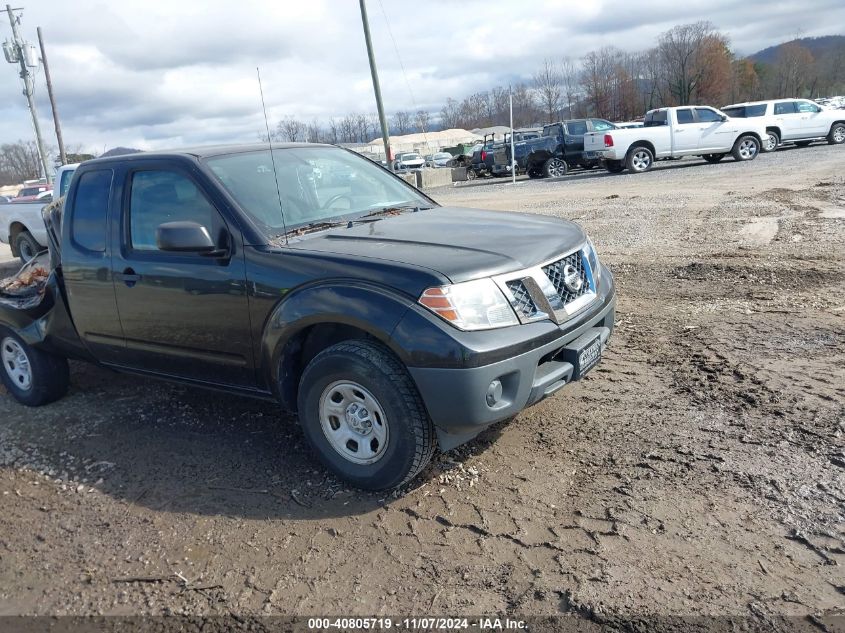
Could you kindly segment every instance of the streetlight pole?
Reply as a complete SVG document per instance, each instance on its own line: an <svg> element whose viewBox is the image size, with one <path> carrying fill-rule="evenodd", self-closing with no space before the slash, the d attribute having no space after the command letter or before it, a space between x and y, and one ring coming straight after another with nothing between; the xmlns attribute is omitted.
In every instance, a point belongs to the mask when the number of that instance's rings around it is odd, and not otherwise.
<svg viewBox="0 0 845 633"><path fill-rule="evenodd" d="M393 171L393 164L390 147L389 132L385 115L377 70L374 55L366 9L365 0L359 0L362 20L373 85L385 152L385 159L390 170Z"/></svg>
<svg viewBox="0 0 845 633"><path fill-rule="evenodd" d="M46 152L43 141L34 98L34 85L31 73L28 66L25 45L19 34L18 27L19 19L14 14L12 7L7 4L6 8L12 29L14 41L13 45L17 53L17 61L22 69L20 75L24 82L24 94L27 98L31 114L44 176L49 185L51 181Z"/></svg>

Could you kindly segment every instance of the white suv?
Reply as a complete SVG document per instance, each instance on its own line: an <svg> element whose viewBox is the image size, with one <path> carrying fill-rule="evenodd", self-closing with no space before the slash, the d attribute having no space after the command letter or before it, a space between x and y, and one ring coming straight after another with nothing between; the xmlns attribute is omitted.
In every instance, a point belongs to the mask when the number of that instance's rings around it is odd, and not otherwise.
<svg viewBox="0 0 845 633"><path fill-rule="evenodd" d="M743 103L726 106L721 110L733 118L761 118L765 124L768 136L763 145L763 151L774 151L780 144L790 142L800 146L807 145L813 140L826 138L829 144L845 144L845 111L826 108L806 99L780 99L774 100Z"/></svg>

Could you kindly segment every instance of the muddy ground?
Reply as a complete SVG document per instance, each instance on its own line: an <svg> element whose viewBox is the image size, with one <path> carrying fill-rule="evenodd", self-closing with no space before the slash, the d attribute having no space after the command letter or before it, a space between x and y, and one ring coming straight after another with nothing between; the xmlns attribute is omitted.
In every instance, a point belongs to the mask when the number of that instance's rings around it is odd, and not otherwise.
<svg viewBox="0 0 845 633"><path fill-rule="evenodd" d="M408 490L387 497L350 490L315 465L294 422L267 404L150 381L74 363L69 397L44 409L26 410L0 391L0 615L15 614L521 614L566 615L586 622L655 615L738 615L765 624L778 616L799 615L819 631L830 614L845 613L845 148L824 145L778 151L750 163L709 165L693 159L670 163L641 176L574 173L556 181L466 183L432 192L441 203L551 214L575 220L587 229L618 281L617 330L602 364L583 380L459 450L439 457Z"/></svg>

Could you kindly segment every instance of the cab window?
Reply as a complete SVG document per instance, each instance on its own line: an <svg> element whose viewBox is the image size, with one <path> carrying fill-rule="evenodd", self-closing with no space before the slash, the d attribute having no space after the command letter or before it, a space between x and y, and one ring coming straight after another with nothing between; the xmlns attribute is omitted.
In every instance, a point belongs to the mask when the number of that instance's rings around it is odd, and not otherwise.
<svg viewBox="0 0 845 633"><path fill-rule="evenodd" d="M135 250L144 251L158 251L156 231L161 224L178 221L188 221L197 223L207 228L213 237L219 229L220 223L215 209L192 181L177 172L160 170L134 172L131 176L129 218L131 247Z"/></svg>
<svg viewBox="0 0 845 633"><path fill-rule="evenodd" d="M605 120L597 119L591 119L593 130L597 132L601 132L616 129L616 126L609 122Z"/></svg>
<svg viewBox="0 0 845 633"><path fill-rule="evenodd" d="M721 116L715 111L708 108L696 108L695 110L697 117L700 122L721 122Z"/></svg>
<svg viewBox="0 0 845 633"><path fill-rule="evenodd" d="M566 124L567 128L569 134L575 136L582 136L587 133L587 123L584 121L574 121Z"/></svg>
<svg viewBox="0 0 845 633"><path fill-rule="evenodd" d="M693 113L691 109L680 109L676 111L677 118L678 124L686 124L694 122L694 118Z"/></svg>

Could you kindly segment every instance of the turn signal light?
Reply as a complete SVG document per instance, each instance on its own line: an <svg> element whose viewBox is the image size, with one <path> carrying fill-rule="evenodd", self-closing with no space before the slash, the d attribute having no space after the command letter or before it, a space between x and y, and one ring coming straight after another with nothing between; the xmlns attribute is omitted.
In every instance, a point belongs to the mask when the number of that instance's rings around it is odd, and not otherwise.
<svg viewBox="0 0 845 633"><path fill-rule="evenodd" d="M607 147L612 147L614 146L614 142L611 134L605 134L604 137L604 146Z"/></svg>

